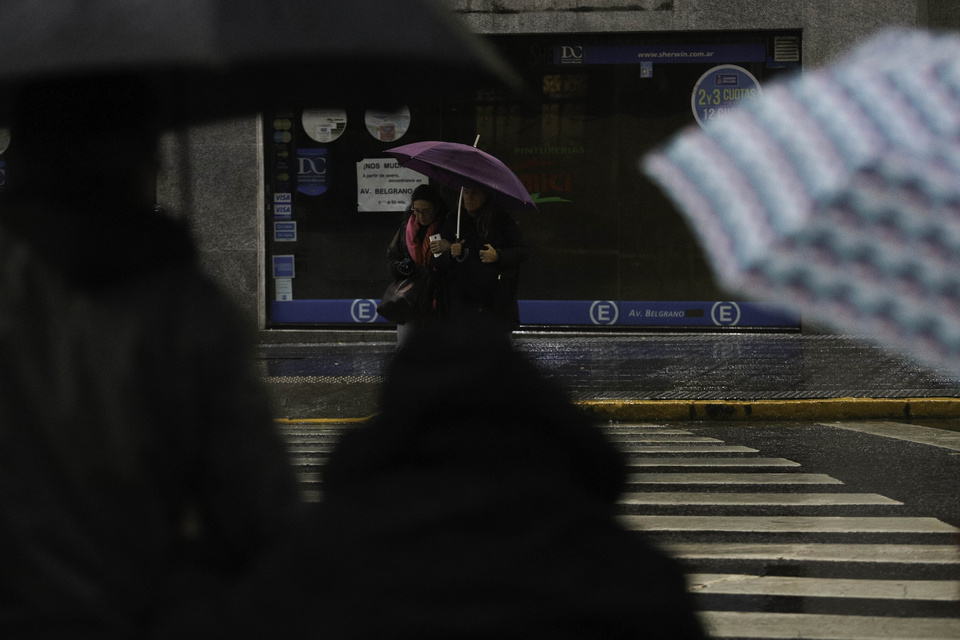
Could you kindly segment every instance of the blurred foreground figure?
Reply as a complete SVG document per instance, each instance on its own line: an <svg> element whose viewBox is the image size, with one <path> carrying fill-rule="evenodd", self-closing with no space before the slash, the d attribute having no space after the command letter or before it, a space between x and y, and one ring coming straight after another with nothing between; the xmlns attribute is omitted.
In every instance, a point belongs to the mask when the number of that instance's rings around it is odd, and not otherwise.
<svg viewBox="0 0 960 640"><path fill-rule="evenodd" d="M0 208L0 571L0 638L140 638L153 619L195 590L203 593L234 578L278 538L299 508L299 496L260 381L254 372L241 319L219 290L199 271L186 227L155 212L152 191L156 138L151 97L135 83L116 84L87 80L24 88L13 128L7 186Z"/></svg>
<svg viewBox="0 0 960 640"><path fill-rule="evenodd" d="M297 548L258 577L238 599L223 606L221 619L200 626L194 618L170 638L313 637L329 639L594 638L703 638L678 566L615 521L615 506L625 479L625 465L618 452L563 393L511 347L502 332L459 324L421 331L396 356L384 388L381 414L370 423L346 434L330 457L323 476L323 498ZM264 611L272 612L269 621L255 619Z"/></svg>
<svg viewBox="0 0 960 640"><path fill-rule="evenodd" d="M642 169L664 190L696 233L722 287L756 299L784 302L832 330L860 335L937 370L960 377L960 77L960 33L896 28L883 30L827 66L784 77L765 85L763 95L746 103L741 109L703 127L689 127L643 158Z"/></svg>

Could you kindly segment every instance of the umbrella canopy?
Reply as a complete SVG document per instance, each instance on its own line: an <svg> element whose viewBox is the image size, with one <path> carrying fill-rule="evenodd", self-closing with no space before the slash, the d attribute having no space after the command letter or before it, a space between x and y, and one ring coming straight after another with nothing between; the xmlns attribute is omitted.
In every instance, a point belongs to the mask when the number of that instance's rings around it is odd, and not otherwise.
<svg viewBox="0 0 960 640"><path fill-rule="evenodd" d="M766 87L762 96L729 117L700 129L689 128L643 160L643 170L662 186L691 224L723 286L751 296L799 304L802 311L829 327L870 337L933 365L960 373L960 190L956 187L960 174L960 36L898 30L883 32L833 65Z"/></svg>
<svg viewBox="0 0 960 640"><path fill-rule="evenodd" d="M515 173L497 158L475 147L460 143L427 141L400 146L384 151L398 160L401 165L423 174L445 186L453 188L479 188L487 191L504 208L536 208L529 193Z"/></svg>
<svg viewBox="0 0 960 640"><path fill-rule="evenodd" d="M9 96L19 83L91 76L115 76L121 81L132 76L155 82L170 122L203 120L283 106L338 106L375 103L383 106L415 98L458 95L482 85L520 91L520 79L492 49L458 23L449 9L432 0L153 0L130 2L123 0L4 0L0 5L0 21L5 31L0 43L0 94Z"/></svg>

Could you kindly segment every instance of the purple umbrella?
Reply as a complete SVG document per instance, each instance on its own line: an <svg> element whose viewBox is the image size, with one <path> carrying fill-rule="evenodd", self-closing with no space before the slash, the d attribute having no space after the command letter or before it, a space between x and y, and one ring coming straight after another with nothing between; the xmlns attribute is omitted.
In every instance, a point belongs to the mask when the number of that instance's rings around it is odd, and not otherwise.
<svg viewBox="0 0 960 640"><path fill-rule="evenodd" d="M536 208L528 192L514 172L498 159L474 146L458 143L434 141L425 141L388 149L384 151L398 160L400 164L452 188L478 188L487 191L495 201L505 208ZM458 208L458 236L459 232L459 212Z"/></svg>

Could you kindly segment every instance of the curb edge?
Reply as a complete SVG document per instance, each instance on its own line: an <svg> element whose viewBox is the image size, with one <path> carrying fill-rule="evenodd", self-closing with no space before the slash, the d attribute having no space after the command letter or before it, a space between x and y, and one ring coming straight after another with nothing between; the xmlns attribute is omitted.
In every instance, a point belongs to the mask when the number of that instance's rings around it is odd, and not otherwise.
<svg viewBox="0 0 960 640"><path fill-rule="evenodd" d="M732 420L814 421L825 420L858 419L960 418L960 398L848 398L733 401L717 400L588 400L575 403L596 417L611 420Z"/></svg>

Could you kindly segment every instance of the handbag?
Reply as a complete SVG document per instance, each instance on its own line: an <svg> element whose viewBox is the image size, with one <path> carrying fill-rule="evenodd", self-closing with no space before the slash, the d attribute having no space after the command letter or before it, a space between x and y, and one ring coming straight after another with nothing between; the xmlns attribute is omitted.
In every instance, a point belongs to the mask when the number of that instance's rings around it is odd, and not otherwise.
<svg viewBox="0 0 960 640"><path fill-rule="evenodd" d="M403 323L413 318L421 312L421 300L425 295L428 288L428 270L420 269L410 275L392 282L386 289L377 308L377 313L387 320L392 322Z"/></svg>

